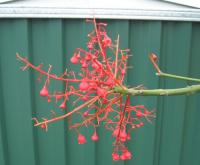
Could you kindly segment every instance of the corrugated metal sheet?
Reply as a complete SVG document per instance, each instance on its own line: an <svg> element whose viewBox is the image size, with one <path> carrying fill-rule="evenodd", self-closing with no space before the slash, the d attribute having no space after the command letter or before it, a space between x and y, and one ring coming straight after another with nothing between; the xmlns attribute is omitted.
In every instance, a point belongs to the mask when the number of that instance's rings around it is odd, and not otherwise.
<svg viewBox="0 0 200 165"><path fill-rule="evenodd" d="M158 20L193 21L200 21L200 9L190 7L173 3L157 1L155 0L122 0L124 1L108 0L110 1L104 0L99 1L97 0L87 0L87 2L80 0L59 0L55 1L49 0L20 0L15 2L0 4L0 18L74 18L72 19L81 18L91 18L118 19L123 19L151 20Z"/></svg>
<svg viewBox="0 0 200 165"><path fill-rule="evenodd" d="M40 98L38 92L43 84L36 82L37 75L33 71L23 72L18 69L20 65L15 56L16 52L28 57L33 63L38 64L42 62L47 65L52 63L55 73L60 73L67 65L69 68L69 59L72 54L74 49L78 47L85 47L86 35L91 30L91 26L86 24L83 19L1 19L0 22L0 165L52 165L56 164L63 165L91 165L114 164L111 159L112 145L111 134L102 128L98 130L100 134L100 141L94 143L89 141L89 135L92 131L85 129L84 131L87 136L88 140L87 144L81 146L77 144L75 133L68 130L66 121L61 121L51 124L47 133L37 128L33 127L31 117L38 113L48 116L49 109L56 107L53 105L48 105L45 100ZM109 33L112 37L116 37L118 32L120 35L122 48L130 48L133 55L129 61L129 65L134 66L133 70L129 70L127 80L127 85L137 85L142 83L149 88L166 88L187 86L187 82L181 82L170 79L158 79L155 75L151 64L148 59L148 54L152 52L159 54L161 67L164 71L181 75L187 75L200 78L200 69L199 65L200 57L200 23L163 21L104 20L109 23L108 29ZM190 96L186 96L135 98L135 103L146 104L150 109L157 108L157 117L153 125L147 123L144 127L134 132L132 141L128 143L129 148L133 151L135 157L131 160L117 164L156 165L200 165L200 122L199 118L200 114L200 94ZM73 108L69 102L68 107L69 110ZM62 88L62 84L58 84L58 88Z"/></svg>

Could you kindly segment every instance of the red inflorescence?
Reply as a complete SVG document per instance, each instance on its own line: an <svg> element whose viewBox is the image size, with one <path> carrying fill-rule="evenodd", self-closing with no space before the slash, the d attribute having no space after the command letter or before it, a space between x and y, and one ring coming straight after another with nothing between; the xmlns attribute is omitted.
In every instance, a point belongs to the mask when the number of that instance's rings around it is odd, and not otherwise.
<svg viewBox="0 0 200 165"><path fill-rule="evenodd" d="M132 106L131 103L130 96L124 96L123 94L115 92L114 88L119 87L126 90L124 82L125 75L127 70L127 62L129 55L128 56L129 51L120 49L119 44L119 38L114 42L108 35L106 31L106 23L96 23L96 19L92 20L88 21L94 23L94 30L88 34L87 50L79 48L75 50L74 54L70 60L72 64L80 67L80 73L76 74L74 71L65 72L60 76L50 73L52 69L52 65L47 72L42 69L42 65L36 66L32 64L26 59L17 54L17 58L26 64L23 70L26 68L32 68L47 78L44 85L40 92L40 96L45 97L49 100L55 99L55 101L60 109L66 109L66 104L70 97L77 98L73 101L73 105L77 107L63 115L57 116L55 113L53 118L49 119L43 118L39 122L37 118L33 118L35 122L35 126L39 126L43 129L47 130L48 124L68 117L70 119L69 126L70 128L74 128L77 132L77 138L78 144L82 144L86 143L86 139L84 135L80 133L82 127L91 125L94 130L94 134L90 137L92 141L99 141L99 136L97 133L100 123L103 123L106 129L111 131L114 138L112 158L114 161L131 159L132 155L125 145L126 141L131 139L131 131L141 127L144 123L144 119L151 121L155 116L153 111L149 111L144 105L138 105ZM50 94L48 87L52 79L64 82L65 84L65 88L64 92L60 91L56 91ZM75 114L81 118L73 124L71 116ZM77 84L79 85L72 85Z"/></svg>

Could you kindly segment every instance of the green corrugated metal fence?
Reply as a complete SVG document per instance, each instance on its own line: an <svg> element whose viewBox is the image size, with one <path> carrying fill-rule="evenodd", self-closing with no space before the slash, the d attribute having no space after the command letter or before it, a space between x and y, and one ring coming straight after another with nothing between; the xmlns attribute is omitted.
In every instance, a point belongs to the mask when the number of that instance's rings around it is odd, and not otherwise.
<svg viewBox="0 0 200 165"><path fill-rule="evenodd" d="M92 29L91 25L86 24L84 19L0 19L0 165L109 165L113 164L138 165L200 165L200 95L164 97L137 97L133 102L145 105L151 109L157 109L157 117L154 124L147 123L144 127L133 132L133 138L128 144L129 148L133 151L133 159L129 161L114 163L111 158L112 146L111 133L105 130L101 127L98 131L100 135L100 140L95 144L88 139L92 132L86 129L83 131L87 136L88 142L84 145L77 144L75 131L68 131L66 121L59 121L50 125L47 133L33 126L31 119L34 115L39 113L43 116L48 116L49 109L56 108L56 105L48 105L46 101L40 97L38 93L43 84L36 81L38 75L31 71L22 72L19 68L20 64L15 57L16 52L28 57L34 64L44 63L48 68L48 64L52 64L55 73L61 73L66 66L77 70L74 66L70 66L69 61L74 49L78 47L84 47L87 40L86 35ZM112 37L116 37L119 32L120 36L120 42L121 48L130 48L133 55L129 61L129 65L133 66L133 69L128 71L127 84L133 86L143 84L149 88L170 88L187 86L186 82L171 80L173 79L159 79L155 75L154 69L148 59L148 54L152 52L158 54L160 61L160 65L163 71L186 76L191 76L200 78L200 23L196 22L154 21L117 20L105 20L108 24L108 29L109 33ZM56 88L63 88L62 84L55 84ZM68 109L69 111L74 107L68 102Z"/></svg>

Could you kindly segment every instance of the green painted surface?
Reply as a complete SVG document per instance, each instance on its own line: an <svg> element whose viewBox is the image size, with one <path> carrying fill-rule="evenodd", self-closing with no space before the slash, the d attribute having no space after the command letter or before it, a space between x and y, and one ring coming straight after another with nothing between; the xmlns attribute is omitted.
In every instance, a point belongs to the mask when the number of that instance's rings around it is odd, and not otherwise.
<svg viewBox="0 0 200 165"><path fill-rule="evenodd" d="M191 96L155 97L138 97L132 100L133 103L145 104L148 108L157 110L157 118L153 124L146 123L144 127L132 133L133 139L127 144L133 153L133 160L122 162L113 162L111 158L112 146L112 140L111 133L107 131L102 127L98 130L101 139L96 143L90 142L91 129L82 129L81 132L87 136L87 144L78 146L75 131L67 129L67 121L59 121L49 125L49 130L47 133L34 127L31 118L34 116L45 116L50 117L49 109L57 109L54 104L49 105L45 99L39 97L39 91L42 87L42 83L36 81L38 75L31 71L22 72L19 68L20 64L15 57L16 52L28 57L34 64L44 63L46 68L48 68L48 64L52 64L54 73L60 73L67 67L79 71L75 66L70 65L69 60L72 55L75 48L80 47L85 48L86 36L88 32L92 29L92 25L87 25L83 19L1 19L0 22L0 165L51 165L55 164L64 165L109 165L113 164L138 165L200 165L200 122L199 118L200 112L199 94ZM143 84L148 88L160 88L183 87L187 85L186 82L163 78L159 80L155 75L152 66L148 59L148 54L152 52L157 53L160 59L159 63L163 71L186 76L191 76L200 78L200 23L164 21L105 20L108 24L108 33L115 39L118 33L120 34L120 44L121 48L130 48L133 55L129 61L129 65L134 67L129 71L126 79L127 85L134 86ZM64 84L56 82L52 82L52 90L57 88L62 89ZM75 107L69 101L67 109L68 112ZM57 113L64 113L57 110Z"/></svg>

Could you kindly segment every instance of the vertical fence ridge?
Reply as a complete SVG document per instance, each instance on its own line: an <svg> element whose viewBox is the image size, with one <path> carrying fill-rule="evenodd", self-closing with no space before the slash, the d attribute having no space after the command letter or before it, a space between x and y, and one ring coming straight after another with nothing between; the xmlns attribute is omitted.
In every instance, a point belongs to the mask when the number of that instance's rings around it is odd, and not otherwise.
<svg viewBox="0 0 200 165"><path fill-rule="evenodd" d="M30 95L29 90L25 90L30 88L28 84L29 84L27 76L27 73L22 75L18 74L19 68L19 64L15 57L15 52L27 52L27 22L24 18L20 20L5 20L4 24L1 28L2 35L1 36L1 46L2 46L0 51L1 55L1 64L4 69L3 75L1 73L2 79L2 85L4 89L3 91L4 101L4 116L6 128L6 135L8 143L7 144L7 148L9 156L9 164L24 164L29 163L30 165L34 164L33 143L31 128L32 128L32 124L30 118ZM19 98L24 98L28 99L25 101ZM22 108L25 111L21 111ZM29 148L25 147L29 146ZM26 152L24 151L26 148Z"/></svg>
<svg viewBox="0 0 200 165"><path fill-rule="evenodd" d="M47 71L50 63L53 66L52 73L59 74L63 72L63 65L62 67L63 59L62 36L62 26L61 19L47 20L43 20L37 19L32 21L32 52L34 57L32 62L36 65L43 63L44 65L43 69ZM64 121L60 121L53 124L49 124L49 130L50 131L46 132L39 128L34 128L37 133L36 133L38 141L37 148L39 158L39 163L43 165L48 164L55 164L59 160L60 165L66 164L65 157L65 144L64 125ZM54 102L56 100L52 100L49 105L45 99L46 98L42 98L38 95L40 90L44 84L46 77L42 77L41 82L37 82L38 74L34 72L33 81L34 83L33 90L34 88L33 95L35 102L35 112L34 117L39 117L39 121L43 117L51 118L53 117L49 110L54 110L56 114L62 114L61 110L58 110ZM62 83L51 80L50 82L51 84L49 89L52 94L56 90L61 90L62 86ZM40 40L37 39L40 38Z"/></svg>
<svg viewBox="0 0 200 165"><path fill-rule="evenodd" d="M181 151L183 125L184 119L184 111L186 104L186 96L180 96L176 97L164 97L165 104L164 102L164 117L162 121L163 122L162 135L162 143L160 153L161 151L160 159L160 163L164 165L173 163L174 165L179 164L180 155ZM180 23L175 22L171 23L172 22L167 22L165 26L164 32L167 36L163 41L166 46L164 51L165 53L164 55L167 57L165 62L166 64L166 72L175 73L173 74L183 75L187 74L188 70L187 63L189 57L188 55L189 45L190 31L191 27L189 23L184 23L180 22ZM166 79L166 87L171 88L183 86L187 86L187 82L170 79ZM184 32L184 35L181 34Z"/></svg>
<svg viewBox="0 0 200 165"><path fill-rule="evenodd" d="M157 102L156 106L157 108L156 115L156 124L155 137L154 146L154 150L153 165L159 165L160 150L161 138L162 122L163 103L163 97L159 97L157 98ZM161 68L164 69L165 69L164 62L163 64L162 46L163 28L163 22L161 23L160 38L160 54L158 55L159 61L158 63ZM165 88L164 82L162 78L157 77L158 79L158 88Z"/></svg>
<svg viewBox="0 0 200 165"><path fill-rule="evenodd" d="M3 87L1 83L1 81L0 82L0 106L1 104L0 111L0 145L1 143L0 148L0 164L5 165L9 164L9 157L7 147L8 149L7 143L7 139L6 135L7 135L6 131L6 127L4 117L5 116L4 113L4 102L3 91ZM0 65L0 73L1 77L0 78L2 79L3 78L2 75L1 66L1 62ZM1 61L1 56L0 59Z"/></svg>
<svg viewBox="0 0 200 165"><path fill-rule="evenodd" d="M199 141L195 139L199 139L200 135L198 131L200 127L199 128L197 123L196 125L197 120L197 116L199 116L199 111L197 107L199 107L199 94L195 96L188 96L187 103L187 108L185 112L185 121L183 137L182 156L180 162L180 164L185 165L190 164L194 164L194 165L198 164L198 163L200 159L197 153ZM190 53L190 57L189 76L194 77L199 77L199 71L200 73L199 66L198 58L199 56L199 47L196 45L199 45L200 39L199 40L200 35L199 28L199 23L193 23L192 26L191 36ZM192 84L194 83L190 83L188 84Z"/></svg>
<svg viewBox="0 0 200 165"><path fill-rule="evenodd" d="M63 19L59 20L61 21L61 32L62 38L61 36L62 40L62 44L61 42L62 46L61 44L62 50L62 67L63 73L66 68L66 60L65 62L66 58L66 54L67 56L66 49L68 49L64 46L66 46L65 37L65 30L64 21ZM64 141L65 147L64 145L65 151L65 155L64 153L65 157L65 163L66 165L68 164L67 161L67 138L66 139L67 135L67 129L68 129L67 125L67 121L65 119L64 121ZM64 92L65 87L64 83L62 89Z"/></svg>
<svg viewBox="0 0 200 165"><path fill-rule="evenodd" d="M185 137L186 129L185 129L187 126L187 114L189 107L189 97L186 97L186 99L184 111L184 117L183 122L182 133L182 137L181 141L182 141L180 152L179 165L183 165L184 162L183 161L184 157L183 159L183 151L186 135ZM191 46L192 40L192 24L190 24L190 29L188 30L189 35L188 39L190 44L188 46L188 50L187 54L189 55L188 59L187 68L187 76L189 76L191 72L191 68L192 58L191 60L192 54L191 55L192 51L192 44ZM192 84L191 82L187 82L187 84Z"/></svg>
<svg viewBox="0 0 200 165"><path fill-rule="evenodd" d="M30 90L31 104L30 102L31 106L31 115L33 115L33 117L36 112L36 101L34 96L35 88L34 72L31 68L29 71L29 78ZM32 33L32 19L29 19L28 22L28 31L27 29L28 35L26 36L28 36L27 40L28 44L28 51L27 49L28 53L27 56L31 62L34 61L33 48L32 42L33 38ZM39 165L40 163L40 158L38 154L39 154L38 149L38 140L37 136L38 138L37 132L34 127L35 126L32 126L33 136L34 149L35 159L35 165Z"/></svg>
<svg viewBox="0 0 200 165"><path fill-rule="evenodd" d="M161 21L150 21L146 22L140 21L133 21L131 30L130 34L132 38L132 45L130 48L133 53L133 57L129 61L133 66L132 72L128 74L129 79L132 86L136 86L142 84L148 88L158 88L158 78L154 75L154 70L148 56L151 52L155 53L159 55L160 53L160 41ZM145 125L141 129L137 129L134 131L132 143L135 149L135 157L131 163L140 164L140 165L147 164L153 164L153 157L155 129L155 125L145 122ZM145 106L150 109L155 109L157 100L156 97L151 97L147 98L141 97L134 97L133 100L133 104L141 104ZM142 149L145 148L145 150Z"/></svg>

